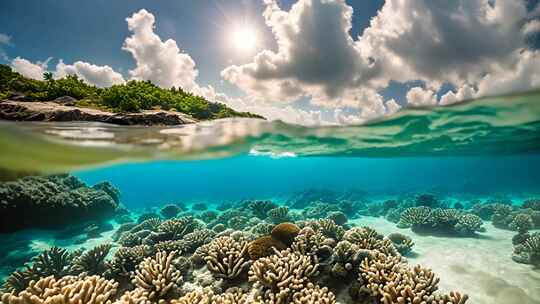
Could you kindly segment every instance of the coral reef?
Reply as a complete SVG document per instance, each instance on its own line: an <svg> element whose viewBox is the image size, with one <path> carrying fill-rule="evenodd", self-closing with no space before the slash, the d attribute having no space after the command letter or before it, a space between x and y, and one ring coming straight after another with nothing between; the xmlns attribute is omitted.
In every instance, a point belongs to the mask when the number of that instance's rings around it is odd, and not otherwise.
<svg viewBox="0 0 540 304"><path fill-rule="evenodd" d="M169 252L171 253L161 252L156 253L155 257L150 257L146 258L138 265L132 282L136 287L135 291L134 291L138 298L146 299L148 301L157 302L160 300L170 299L179 295L181 285L183 284L183 279L180 272L174 267L173 260L176 255L175 251Z"/></svg>
<svg viewBox="0 0 540 304"><path fill-rule="evenodd" d="M512 255L513 260L520 263L530 264L540 268L540 233L534 233L523 238L519 243L515 245L514 250L513 257Z"/></svg>
<svg viewBox="0 0 540 304"><path fill-rule="evenodd" d="M7 293L2 296L2 303L7 304L35 304L48 303L71 304L101 304L110 303L117 291L118 284L112 280L107 280L98 276L81 277L65 276L58 280L53 276L49 276L30 283L30 286L23 291L16 294L9 294Z"/></svg>
<svg viewBox="0 0 540 304"><path fill-rule="evenodd" d="M298 234L300 232L300 228L296 225L293 223L286 222L277 225L271 230L271 234L272 238L276 240L289 246L292 244L295 238Z"/></svg>
<svg viewBox="0 0 540 304"><path fill-rule="evenodd" d="M235 278L245 273L251 263L248 256L248 249L249 241L242 239L236 240L232 237L224 236L216 239L211 242L208 247L207 256L204 258L207 264L207 266L214 276L222 278L231 279Z"/></svg>
<svg viewBox="0 0 540 304"><path fill-rule="evenodd" d="M272 223L277 224L290 221L289 208L285 206L275 208L271 209L267 212L268 219L269 218Z"/></svg>
<svg viewBox="0 0 540 304"><path fill-rule="evenodd" d="M413 240L409 237L403 234L399 233L393 233L389 235L388 234L388 239L392 242L394 246L398 251L401 255L405 255L411 251L414 244Z"/></svg>
<svg viewBox="0 0 540 304"><path fill-rule="evenodd" d="M111 244L102 244L104 245L99 245L75 258L73 262L72 270L77 273L85 273L91 275L101 274L105 271L106 267L105 263L105 259L109 252L112 246Z"/></svg>
<svg viewBox="0 0 540 304"><path fill-rule="evenodd" d="M77 178L67 174L44 177L40 176L30 176L21 178L15 181L0 183L0 232L10 232L27 228L62 228L72 224L101 219L114 216L115 212L119 205L119 192L108 183L104 183L89 187Z"/></svg>
<svg viewBox="0 0 540 304"><path fill-rule="evenodd" d="M179 206L174 204L170 204L165 206L160 209L160 214L166 219L170 219L176 217L181 211L182 213L182 208Z"/></svg>
<svg viewBox="0 0 540 304"><path fill-rule="evenodd" d="M400 228L410 228L416 231L425 231L449 233L453 233L465 235L471 235L477 232L484 232L483 223L482 219L477 215L465 212L455 209L444 209L438 208L432 209L425 206L415 207L406 209L401 215L400 219L397 225Z"/></svg>

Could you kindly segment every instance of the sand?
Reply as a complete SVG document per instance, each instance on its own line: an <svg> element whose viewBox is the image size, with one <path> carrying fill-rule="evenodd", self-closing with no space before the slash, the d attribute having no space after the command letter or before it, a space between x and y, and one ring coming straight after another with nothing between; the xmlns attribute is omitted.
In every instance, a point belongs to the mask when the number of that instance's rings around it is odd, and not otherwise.
<svg viewBox="0 0 540 304"><path fill-rule="evenodd" d="M474 238L445 237L414 234L410 229L398 229L395 224L382 218L368 217L363 217L352 222L361 226L367 225L386 235L393 232L399 232L412 237L415 243L412 254L407 257L410 264L420 264L431 268L441 277L440 289L445 292L454 290L466 293L470 296L469 304L533 304L540 303L540 269L535 269L530 265L518 264L511 259L513 248L511 240L515 232L503 230L494 227L489 223L485 224L487 231Z"/></svg>

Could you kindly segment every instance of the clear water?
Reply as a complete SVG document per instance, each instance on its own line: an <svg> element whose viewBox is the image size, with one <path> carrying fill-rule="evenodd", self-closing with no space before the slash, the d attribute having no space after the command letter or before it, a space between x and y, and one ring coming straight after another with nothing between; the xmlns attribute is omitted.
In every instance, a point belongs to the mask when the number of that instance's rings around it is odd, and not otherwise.
<svg viewBox="0 0 540 304"><path fill-rule="evenodd" d="M411 253L404 255L411 265L419 264L432 269L440 277L439 290L445 293L455 290L469 295L469 303L540 303L540 271L536 261L518 263L512 257L515 251L512 239L518 232L483 218L484 230L469 235L455 234L443 231L403 228L388 220L388 216L375 207L388 200L413 201L418 195L429 193L438 199L440 207L471 213L474 204L505 203L521 213L524 201L540 197L540 92L482 99L450 107L405 110L393 117L359 126L309 128L255 120L228 120L181 127L124 127L87 123L21 124L4 122L0 124L0 166L4 180L13 180L15 176L69 172L90 186L107 180L121 191L121 203L130 211L133 219L144 213L155 212L170 203L185 205L187 213L199 218L203 211L194 206L201 203L209 210L224 213L220 206L229 202L229 209L239 208L251 217L243 202L250 200L272 200L276 205L289 206L291 213L299 214L316 205L340 205L336 198L357 202L360 207L350 214L346 228L370 226L386 236L395 231L411 237L415 243ZM113 219L107 219L114 227L95 238L59 238L57 229L20 230L0 236L7 249L0 252L0 269L4 278L30 258L51 246L59 246L73 250L111 241L111 236L120 224ZM340 303L362 303L349 298L347 289L353 280L338 280L330 285ZM196 285L197 276L204 276L197 270L188 274L185 279ZM308 201L298 204L299 192L314 194ZM540 227L534 223L527 233L534 234ZM291 217L291 221L301 222L309 219ZM230 283L249 288L246 282ZM120 246L117 242L108 259Z"/></svg>

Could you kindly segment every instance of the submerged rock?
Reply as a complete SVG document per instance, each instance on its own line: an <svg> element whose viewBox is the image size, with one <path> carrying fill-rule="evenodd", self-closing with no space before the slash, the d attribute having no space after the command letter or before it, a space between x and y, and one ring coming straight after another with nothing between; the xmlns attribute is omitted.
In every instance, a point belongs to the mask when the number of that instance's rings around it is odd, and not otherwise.
<svg viewBox="0 0 540 304"><path fill-rule="evenodd" d="M107 217L113 216L119 205L118 200L118 191L109 184L99 184L93 187L89 187L77 178L67 174L44 177L38 176L25 177L11 182L0 183L0 232L10 232L27 228L63 228L67 225L88 221L98 220Z"/></svg>

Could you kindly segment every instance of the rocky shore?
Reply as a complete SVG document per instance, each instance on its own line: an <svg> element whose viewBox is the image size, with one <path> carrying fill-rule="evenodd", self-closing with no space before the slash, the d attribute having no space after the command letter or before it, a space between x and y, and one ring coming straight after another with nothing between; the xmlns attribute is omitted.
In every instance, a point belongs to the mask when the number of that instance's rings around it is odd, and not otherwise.
<svg viewBox="0 0 540 304"><path fill-rule="evenodd" d="M8 100L0 102L0 119L12 121L82 121L109 123L119 125L177 125L188 124L197 122L197 120L189 115L177 112L160 110L148 110L135 113L115 113L94 109L77 107L56 102L31 102Z"/></svg>

